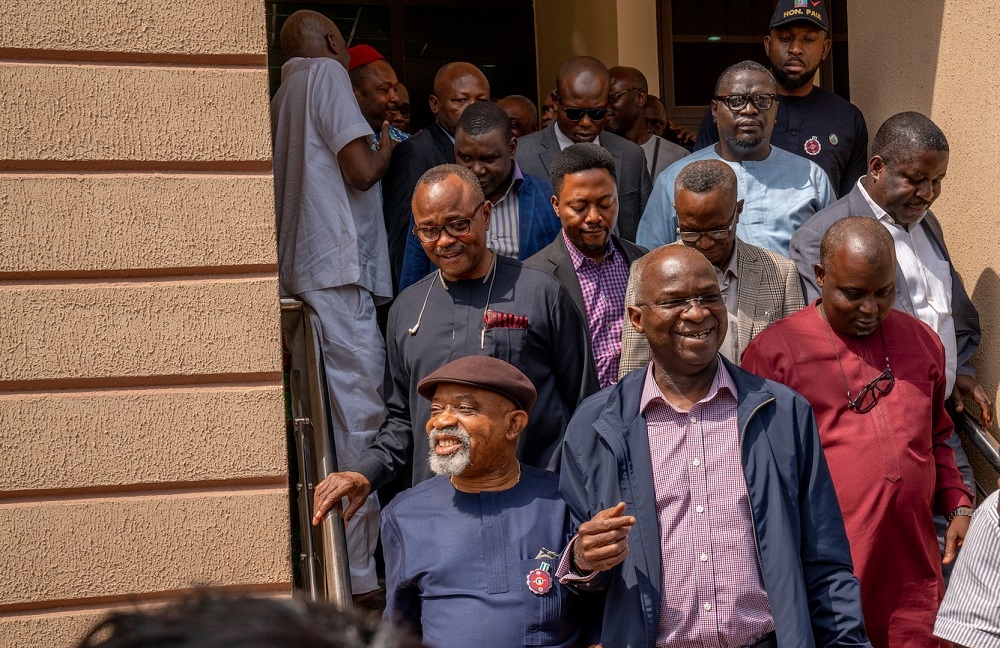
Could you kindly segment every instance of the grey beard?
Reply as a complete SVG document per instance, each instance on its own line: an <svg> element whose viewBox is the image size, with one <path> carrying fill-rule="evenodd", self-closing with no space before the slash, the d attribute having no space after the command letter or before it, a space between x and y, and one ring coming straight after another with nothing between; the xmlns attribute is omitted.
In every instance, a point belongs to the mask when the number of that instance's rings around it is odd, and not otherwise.
<svg viewBox="0 0 1000 648"><path fill-rule="evenodd" d="M458 425L435 431L429 436L429 464L431 471L437 475L454 476L460 475L469 467L471 460L471 439L467 432ZM442 456L435 453L436 440L439 435L455 436L461 443L460 449L450 454Z"/></svg>

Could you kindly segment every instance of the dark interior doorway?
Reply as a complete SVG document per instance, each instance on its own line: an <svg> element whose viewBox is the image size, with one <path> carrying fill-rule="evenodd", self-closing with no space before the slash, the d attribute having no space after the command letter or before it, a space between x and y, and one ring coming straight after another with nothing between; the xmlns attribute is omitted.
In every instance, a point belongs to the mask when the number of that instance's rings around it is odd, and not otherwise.
<svg viewBox="0 0 1000 648"><path fill-rule="evenodd" d="M286 59L280 47L279 34L286 17L298 9L311 9L328 16L336 23L349 45L369 44L386 57L409 92L413 111L411 126L413 132L428 125L432 119L426 98L431 94L434 73L444 64L453 61L466 61L478 65L489 81L493 98L498 99L510 94L522 94L537 102L536 59L533 9L531 0L492 0L488 2L472 2L456 0L391 0L304 2L266 0L268 57L271 94L275 92L280 82L280 68Z"/></svg>

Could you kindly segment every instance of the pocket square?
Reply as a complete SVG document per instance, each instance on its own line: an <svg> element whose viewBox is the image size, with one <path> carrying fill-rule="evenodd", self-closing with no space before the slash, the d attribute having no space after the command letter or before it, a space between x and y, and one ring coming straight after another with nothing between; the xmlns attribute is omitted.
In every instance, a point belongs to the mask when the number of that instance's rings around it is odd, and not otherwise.
<svg viewBox="0 0 1000 648"><path fill-rule="evenodd" d="M488 309L484 314L484 321L485 329L504 328L527 329L529 321L527 317L522 315L517 315Z"/></svg>

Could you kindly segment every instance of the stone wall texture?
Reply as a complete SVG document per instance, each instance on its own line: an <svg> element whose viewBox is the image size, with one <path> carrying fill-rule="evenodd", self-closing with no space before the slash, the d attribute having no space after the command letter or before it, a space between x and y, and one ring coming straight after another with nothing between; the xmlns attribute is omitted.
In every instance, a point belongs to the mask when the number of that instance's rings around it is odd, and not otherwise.
<svg viewBox="0 0 1000 648"><path fill-rule="evenodd" d="M0 451L0 646L70 646L111 609L159 602L191 586L207 585L284 595L290 591L287 465L280 373L280 343L268 110L264 4L230 0L151 2L131 0L14 0L0 16L0 241Z"/></svg>

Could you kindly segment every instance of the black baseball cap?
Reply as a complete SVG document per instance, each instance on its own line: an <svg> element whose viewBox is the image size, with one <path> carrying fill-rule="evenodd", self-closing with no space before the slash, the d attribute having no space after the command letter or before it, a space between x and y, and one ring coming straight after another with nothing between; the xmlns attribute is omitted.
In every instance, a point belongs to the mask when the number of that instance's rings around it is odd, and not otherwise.
<svg viewBox="0 0 1000 648"><path fill-rule="evenodd" d="M829 31L828 13L826 9L824 0L779 0L776 7L770 23L769 30L797 22L807 22L825 31Z"/></svg>

